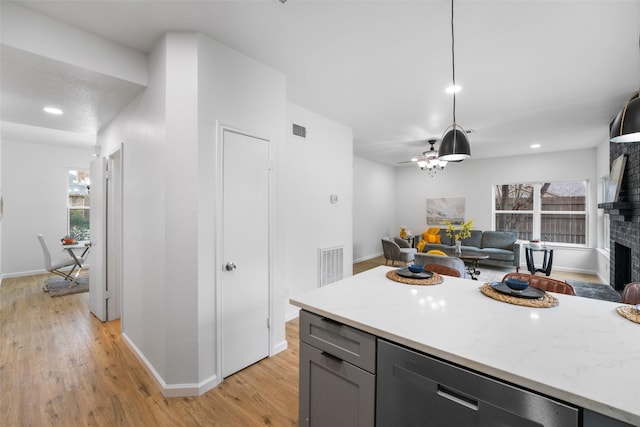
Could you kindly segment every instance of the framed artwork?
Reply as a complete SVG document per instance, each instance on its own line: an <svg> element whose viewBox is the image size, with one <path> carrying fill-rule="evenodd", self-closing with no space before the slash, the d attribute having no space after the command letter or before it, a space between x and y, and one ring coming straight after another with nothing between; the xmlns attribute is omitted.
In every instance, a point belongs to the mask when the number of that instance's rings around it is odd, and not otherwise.
<svg viewBox="0 0 640 427"><path fill-rule="evenodd" d="M624 154L617 158L613 161L612 165L606 190L605 198L605 202L609 203L618 201L621 186L624 174L624 171L626 163L626 155Z"/></svg>
<svg viewBox="0 0 640 427"><path fill-rule="evenodd" d="M464 223L465 205L465 198L427 198L427 208L426 223L429 225L441 225L445 224L445 221L449 221L453 224L460 224Z"/></svg>

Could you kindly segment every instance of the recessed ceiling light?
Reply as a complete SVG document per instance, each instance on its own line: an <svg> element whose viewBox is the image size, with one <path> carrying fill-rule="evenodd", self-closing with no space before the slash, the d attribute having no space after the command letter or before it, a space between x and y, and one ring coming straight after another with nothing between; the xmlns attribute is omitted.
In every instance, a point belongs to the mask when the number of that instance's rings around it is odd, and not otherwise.
<svg viewBox="0 0 640 427"><path fill-rule="evenodd" d="M532 144L529 146L533 149L536 149L541 147L541 144L535 143L537 144Z"/></svg>
<svg viewBox="0 0 640 427"><path fill-rule="evenodd" d="M457 93L461 91L462 87L458 85L453 85L446 88L446 92L451 94L453 93Z"/></svg>
<svg viewBox="0 0 640 427"><path fill-rule="evenodd" d="M50 114L56 115L60 115L64 112L60 109L53 107L46 107L45 106L44 111Z"/></svg>

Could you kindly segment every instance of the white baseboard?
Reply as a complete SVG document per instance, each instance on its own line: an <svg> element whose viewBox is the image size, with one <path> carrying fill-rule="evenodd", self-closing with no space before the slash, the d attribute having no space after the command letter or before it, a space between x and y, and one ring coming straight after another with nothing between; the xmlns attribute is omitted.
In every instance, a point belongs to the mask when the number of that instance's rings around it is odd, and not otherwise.
<svg viewBox="0 0 640 427"><path fill-rule="evenodd" d="M164 381L151 364L137 347L128 337L125 333L121 333L124 341L138 359L151 375L165 397L182 397L199 396L212 389L220 383L216 375L213 375L199 383L173 384L168 384Z"/></svg>
<svg viewBox="0 0 640 427"><path fill-rule="evenodd" d="M13 278L29 276L45 274L49 273L44 269L40 269L42 270L36 270L20 272L10 273L3 274L2 277L3 279L8 278Z"/></svg>
<svg viewBox="0 0 640 427"><path fill-rule="evenodd" d="M291 304L287 304L287 311L285 315L285 322L289 322L289 321L299 317L299 314L300 308L292 305Z"/></svg>
<svg viewBox="0 0 640 427"><path fill-rule="evenodd" d="M281 352L286 350L288 348L288 344L286 340L283 341L273 346L272 350L272 354L271 352L270 357L275 355Z"/></svg>
<svg viewBox="0 0 640 427"><path fill-rule="evenodd" d="M370 255L369 255L356 259L353 260L353 263L356 263L366 261L370 259L376 258L382 256L383 256L383 252L382 252L374 254Z"/></svg>

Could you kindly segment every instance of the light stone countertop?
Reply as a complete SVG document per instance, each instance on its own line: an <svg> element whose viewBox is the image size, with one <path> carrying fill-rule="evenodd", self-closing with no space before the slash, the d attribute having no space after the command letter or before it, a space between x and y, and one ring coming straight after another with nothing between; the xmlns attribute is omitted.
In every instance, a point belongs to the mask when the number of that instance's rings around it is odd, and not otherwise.
<svg viewBox="0 0 640 427"><path fill-rule="evenodd" d="M614 309L622 304L554 293L560 304L553 308L528 308L494 300L480 293L481 282L445 276L443 284L427 286L408 285L388 280L384 274L394 267L378 267L290 299L291 304L403 345L561 400L571 403L640 427L640 326L618 315Z"/></svg>

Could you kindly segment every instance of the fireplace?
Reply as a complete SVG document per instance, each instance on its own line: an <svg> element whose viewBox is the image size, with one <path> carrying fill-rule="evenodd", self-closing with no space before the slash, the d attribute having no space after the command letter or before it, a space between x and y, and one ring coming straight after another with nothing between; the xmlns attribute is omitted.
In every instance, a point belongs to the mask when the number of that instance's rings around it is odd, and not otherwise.
<svg viewBox="0 0 640 427"><path fill-rule="evenodd" d="M613 286L616 291L622 291L627 283L631 282L631 248L616 242L614 245L615 258L614 273L614 280L611 285Z"/></svg>
<svg viewBox="0 0 640 427"><path fill-rule="evenodd" d="M610 285L620 292L627 283L640 281L640 143L625 143L621 144L610 143L610 158L611 162L623 154L627 157L618 203L607 203L602 206L609 215L610 221Z"/></svg>

